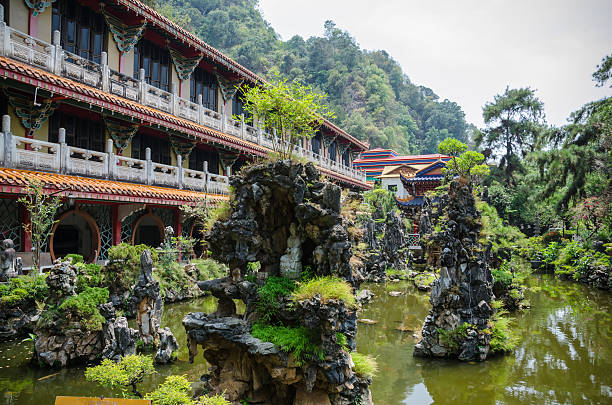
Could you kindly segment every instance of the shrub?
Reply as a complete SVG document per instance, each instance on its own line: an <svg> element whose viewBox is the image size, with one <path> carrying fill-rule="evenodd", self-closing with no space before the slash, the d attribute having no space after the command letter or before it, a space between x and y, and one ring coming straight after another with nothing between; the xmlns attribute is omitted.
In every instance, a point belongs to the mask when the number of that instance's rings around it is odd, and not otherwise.
<svg viewBox="0 0 612 405"><path fill-rule="evenodd" d="M212 259L195 259L190 262L196 265L199 271L199 279L205 281L203 280L208 280L220 278L227 275L228 271L227 267L223 264L216 261Z"/></svg>
<svg viewBox="0 0 612 405"><path fill-rule="evenodd" d="M499 269L492 269L491 272L494 278L495 283L499 283L508 288L513 282L513 276L509 268L508 261L504 260L501 265Z"/></svg>
<svg viewBox="0 0 612 405"><path fill-rule="evenodd" d="M208 216L204 225L204 232L208 232L217 221L225 221L229 219L232 211L231 204L227 201L223 201L218 203L216 207L210 208L208 212Z"/></svg>
<svg viewBox="0 0 612 405"><path fill-rule="evenodd" d="M142 394L137 391L137 384L143 381L144 377L155 373L152 357L137 355L129 355L124 357L118 362L107 359L103 360L100 365L93 367L88 367L85 371L85 376L86 380L98 383L103 386L114 390L118 389L121 390L122 396L125 398L135 397L142 398ZM131 388L131 392L127 391Z"/></svg>
<svg viewBox="0 0 612 405"><path fill-rule="evenodd" d="M172 291L176 292L181 291L188 290L191 284L191 280L186 273L183 265L177 262L173 262L156 269L157 270L154 275L159 282L162 296L166 296L167 291Z"/></svg>
<svg viewBox="0 0 612 405"><path fill-rule="evenodd" d="M262 321L269 322L276 316L281 307L280 298L290 295L296 289L296 284L294 281L284 277L270 276L264 285L258 289L259 299L256 306L256 310Z"/></svg>
<svg viewBox="0 0 612 405"><path fill-rule="evenodd" d="M552 264L558 259L561 247L561 245L557 242L550 242L545 248L541 250L540 255L542 256L542 260L547 264Z"/></svg>
<svg viewBox="0 0 612 405"><path fill-rule="evenodd" d="M140 272L140 257L143 251L148 249L151 253L154 265L158 263L158 254L155 249L143 244L134 246L126 243L122 243L112 247L108 250L109 260L108 265L104 268L105 272L105 277L109 286L119 291L128 289L136 282Z"/></svg>
<svg viewBox="0 0 612 405"><path fill-rule="evenodd" d="M503 316L504 315L503 311L499 311L492 323L492 326L484 331L490 331L491 336L490 345L490 350L491 354L502 353L508 352L512 350L517 346L518 338L515 333L509 327L510 319Z"/></svg>
<svg viewBox="0 0 612 405"><path fill-rule="evenodd" d="M356 308L357 304L351 287L346 281L336 277L319 277L308 281L300 283L292 295L293 299L297 301L314 298L313 297L318 294L323 302L330 300L339 300L344 301L347 306L351 308Z"/></svg>
<svg viewBox="0 0 612 405"><path fill-rule="evenodd" d="M62 259L65 260L71 259L72 264L74 265L85 262L84 261L82 255L76 254L68 254Z"/></svg>
<svg viewBox="0 0 612 405"><path fill-rule="evenodd" d="M298 366L302 366L309 360L316 358L324 360L324 352L320 345L314 332L304 327L298 327L274 326L257 323L252 326L252 336L261 340L273 343L281 348L284 352L292 353Z"/></svg>
<svg viewBox="0 0 612 405"><path fill-rule="evenodd" d="M105 287L106 285L105 275L102 270L102 266L97 264L90 263L89 264L80 263L76 265L77 271L77 277L76 288L77 292L81 292L87 287Z"/></svg>
<svg viewBox="0 0 612 405"><path fill-rule="evenodd" d="M172 375L167 377L163 383L154 391L146 394L144 399L151 400L152 405L191 405L193 402L191 396L191 384L184 375L179 376L175 375Z"/></svg>
<svg viewBox="0 0 612 405"><path fill-rule="evenodd" d="M99 305L107 302L109 297L109 292L107 288L90 287L86 287L84 291L75 296L68 297L57 307L61 311L66 311L67 315L65 319L75 318L80 320L81 324L88 330L101 330L105 320L100 313L98 309Z"/></svg>
<svg viewBox="0 0 612 405"><path fill-rule="evenodd" d="M48 287L45 281L46 275L27 276L23 275L10 279L9 284L4 284L0 285L0 302L1 306L8 308L14 307L26 301L33 300L33 301L44 302L48 294Z"/></svg>
<svg viewBox="0 0 612 405"><path fill-rule="evenodd" d="M560 242L562 237L561 233L559 231L553 230L554 231L550 231L543 235L542 240L542 242L546 245L550 243L551 242Z"/></svg>
<svg viewBox="0 0 612 405"><path fill-rule="evenodd" d="M458 348L459 340L466 337L469 329L474 327L468 323L464 323L453 329L449 329L437 328L439 335L441 341L447 346L452 349Z"/></svg>
<svg viewBox="0 0 612 405"><path fill-rule="evenodd" d="M361 354L357 352L350 353L354 364L354 370L357 375L370 378L375 376L378 370L378 366L375 358L368 355Z"/></svg>
<svg viewBox="0 0 612 405"><path fill-rule="evenodd" d="M222 395L214 395L212 396L203 396L199 398L199 400L193 405L231 405L231 402L227 401Z"/></svg>

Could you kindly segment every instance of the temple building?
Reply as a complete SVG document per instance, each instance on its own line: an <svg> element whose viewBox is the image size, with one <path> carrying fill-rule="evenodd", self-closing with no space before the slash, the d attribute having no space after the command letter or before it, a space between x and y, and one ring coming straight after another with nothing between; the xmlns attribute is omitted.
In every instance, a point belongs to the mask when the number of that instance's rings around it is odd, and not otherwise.
<svg viewBox="0 0 612 405"><path fill-rule="evenodd" d="M69 253L82 254L88 262L107 260L108 248L121 242L158 246L162 239L164 227L172 226L178 235L196 236L198 231L190 221L182 217L179 207L206 199L212 204L228 198L228 178L245 164L271 152L275 136L244 115L238 85L263 85L264 80L144 4L134 0L108 0L104 2L89 0L0 0L0 113L3 117L0 144L0 235L2 239L12 239L25 264L32 243L21 225L29 222L29 214L16 200L23 195L29 177L41 180L46 192L61 196L63 202L52 235L45 248L49 261ZM294 153L315 163L323 174L344 186L359 189L370 189L363 170L353 168L353 160L368 147L329 121L324 121L313 139L300 141L294 148Z"/></svg>

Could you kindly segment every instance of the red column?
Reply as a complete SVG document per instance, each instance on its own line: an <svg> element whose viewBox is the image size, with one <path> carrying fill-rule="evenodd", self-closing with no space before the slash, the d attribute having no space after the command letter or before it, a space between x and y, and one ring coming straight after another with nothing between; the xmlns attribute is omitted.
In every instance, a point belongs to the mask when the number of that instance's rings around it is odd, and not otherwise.
<svg viewBox="0 0 612 405"><path fill-rule="evenodd" d="M32 247L30 233L25 231L22 226L21 232L21 236L22 244L21 249L25 252L30 252ZM20 216L24 225L30 224L30 217L29 213L23 204L19 204Z"/></svg>
<svg viewBox="0 0 612 405"><path fill-rule="evenodd" d="M37 17L33 16L32 10L30 9L29 8L28 32L29 35L36 38L37 37L37 33L38 23Z"/></svg>
<svg viewBox="0 0 612 405"><path fill-rule="evenodd" d="M174 220L174 224L175 236L177 237L181 236L182 230L182 225L180 221L180 213L179 208L176 208L175 211Z"/></svg>
<svg viewBox="0 0 612 405"><path fill-rule="evenodd" d="M119 219L118 212L119 205L117 204L116 204L112 206L112 214L113 244L117 245L122 242L121 241L121 223Z"/></svg>

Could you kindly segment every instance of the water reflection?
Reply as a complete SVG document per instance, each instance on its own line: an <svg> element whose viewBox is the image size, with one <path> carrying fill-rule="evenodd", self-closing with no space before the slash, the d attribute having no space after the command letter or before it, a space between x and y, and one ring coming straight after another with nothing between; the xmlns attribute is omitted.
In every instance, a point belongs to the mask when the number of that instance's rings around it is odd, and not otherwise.
<svg viewBox="0 0 612 405"><path fill-rule="evenodd" d="M610 310L611 294L592 290L581 285L546 278L545 282L535 278L530 281L534 290L527 293L533 309L516 315L514 325L521 338L521 343L513 354L492 359L482 364L470 364L436 360L416 359L412 357L415 340L410 332L398 332L396 325L411 325L422 322L429 309L427 295L420 293L408 284L380 286L368 286L377 296L376 301L362 310L359 316L379 321L374 325L360 325L357 341L358 350L378 357L380 372L371 386L375 404L449 404L468 403L472 404L567 403L603 403L612 401L612 322ZM401 297L391 297L387 294L390 289L405 292Z"/></svg>

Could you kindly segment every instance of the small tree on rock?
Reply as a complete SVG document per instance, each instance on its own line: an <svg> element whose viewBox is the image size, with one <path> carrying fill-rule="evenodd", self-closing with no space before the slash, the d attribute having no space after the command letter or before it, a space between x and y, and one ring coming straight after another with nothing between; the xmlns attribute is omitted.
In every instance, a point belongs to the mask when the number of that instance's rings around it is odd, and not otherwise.
<svg viewBox="0 0 612 405"><path fill-rule="evenodd" d="M311 86L304 85L297 81L289 81L276 74L270 83L266 83L261 87L253 87L243 86L242 91L245 111L260 122L261 127L276 130L276 137L273 141L273 148L281 159L291 158L294 146L300 138L311 138L326 118L332 118L333 114L327 110L327 106L323 103L324 95L313 90Z"/></svg>
<svg viewBox="0 0 612 405"><path fill-rule="evenodd" d="M438 145L438 149L441 154L445 154L451 156L450 164L446 167L445 172L454 175L468 179L474 182L479 182L489 174L490 170L488 166L483 163L485 158L483 154L475 151L467 151L467 145L456 139L452 138L447 138Z"/></svg>
<svg viewBox="0 0 612 405"><path fill-rule="evenodd" d="M17 200L24 205L28 212L30 217L30 221L22 225L26 233L30 235L31 240L34 247L33 262L33 267L37 268L42 273L40 269L40 253L43 243L51 236L53 225L58 221L54 219L58 208L61 206L60 197L44 193L43 185L38 179L32 178L27 178L26 195Z"/></svg>

